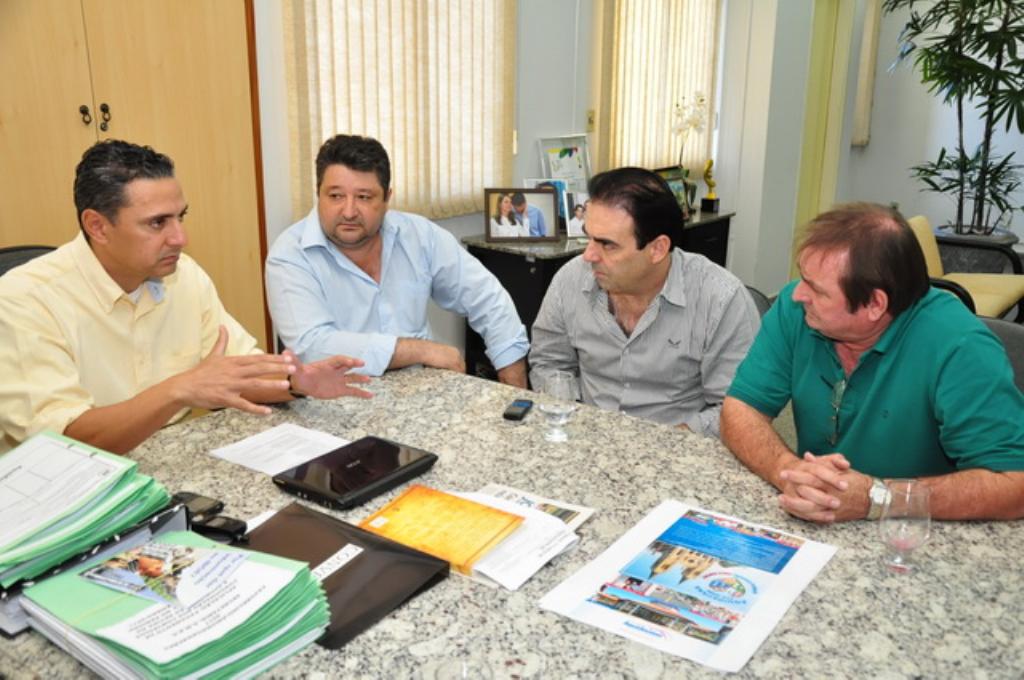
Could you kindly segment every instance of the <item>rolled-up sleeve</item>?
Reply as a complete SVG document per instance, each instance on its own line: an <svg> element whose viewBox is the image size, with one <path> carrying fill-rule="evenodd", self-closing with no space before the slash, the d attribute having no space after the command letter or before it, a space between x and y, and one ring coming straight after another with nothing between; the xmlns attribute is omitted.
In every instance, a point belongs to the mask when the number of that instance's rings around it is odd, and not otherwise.
<svg viewBox="0 0 1024 680"><path fill-rule="evenodd" d="M268 306L277 332L286 347L292 350L302 361L307 363L338 355L356 357L364 361L364 366L353 371L379 377L386 371L391 361L397 340L395 335L385 333L349 331L339 327L332 313L326 286L330 284L319 279L301 247L296 233L286 232L279 239L267 259L266 276Z"/></svg>
<svg viewBox="0 0 1024 680"><path fill-rule="evenodd" d="M431 252L432 298L442 308L465 316L473 330L483 337L488 358L496 369L501 369L525 357L529 349L529 340L511 297L494 275L460 245L453 235L437 227L430 243Z"/></svg>
<svg viewBox="0 0 1024 680"><path fill-rule="evenodd" d="M746 356L760 328L760 316L748 292L742 286L738 286L733 294L726 302L716 325L708 330L706 345L701 362L701 373L705 398L707 406L697 414L697 418L687 423L689 427L700 434L720 437L720 415L723 401L740 364Z"/></svg>
<svg viewBox="0 0 1024 680"><path fill-rule="evenodd" d="M554 371L561 370L577 372L578 358L575 348L571 344L566 315L573 310L566 308L565 299L567 287L571 287L571 266L564 266L556 273L543 299L542 304L532 328L532 342L529 355L531 384L537 389L544 384L545 379Z"/></svg>

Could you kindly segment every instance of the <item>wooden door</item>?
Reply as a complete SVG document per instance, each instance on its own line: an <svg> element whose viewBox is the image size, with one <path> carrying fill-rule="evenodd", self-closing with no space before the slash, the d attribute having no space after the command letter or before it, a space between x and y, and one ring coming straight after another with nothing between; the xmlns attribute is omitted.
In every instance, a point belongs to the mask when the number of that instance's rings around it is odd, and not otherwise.
<svg viewBox="0 0 1024 680"><path fill-rule="evenodd" d="M33 244L57 246L72 239L78 230L73 198L74 171L83 151L97 140L95 122L84 123L78 108L84 105L95 116L85 35L79 2L63 0L0 0L0 118L0 247Z"/></svg>
<svg viewBox="0 0 1024 680"><path fill-rule="evenodd" d="M228 311L253 335L264 342L266 332L259 221L245 6L243 0L82 0L82 6L89 43L93 87L97 107L108 105L111 119L100 137L114 137L150 146L172 157L189 206L187 251L210 274Z"/></svg>

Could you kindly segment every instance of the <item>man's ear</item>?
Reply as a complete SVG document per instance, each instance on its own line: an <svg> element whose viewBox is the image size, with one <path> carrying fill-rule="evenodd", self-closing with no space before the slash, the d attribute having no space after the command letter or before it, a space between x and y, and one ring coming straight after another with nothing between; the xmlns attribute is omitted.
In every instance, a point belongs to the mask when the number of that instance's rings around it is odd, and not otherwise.
<svg viewBox="0 0 1024 680"><path fill-rule="evenodd" d="M671 254L672 248L672 243L670 238L663 233L648 243L647 247L652 264L658 264Z"/></svg>
<svg viewBox="0 0 1024 680"><path fill-rule="evenodd" d="M81 220L82 226L90 241L96 243L105 243L108 239L108 229L112 226L107 218L97 211L90 208L83 211L81 215Z"/></svg>
<svg viewBox="0 0 1024 680"><path fill-rule="evenodd" d="M887 293L880 289L876 288L872 292L869 300L866 306L868 311L870 321L878 321L888 313L889 302Z"/></svg>

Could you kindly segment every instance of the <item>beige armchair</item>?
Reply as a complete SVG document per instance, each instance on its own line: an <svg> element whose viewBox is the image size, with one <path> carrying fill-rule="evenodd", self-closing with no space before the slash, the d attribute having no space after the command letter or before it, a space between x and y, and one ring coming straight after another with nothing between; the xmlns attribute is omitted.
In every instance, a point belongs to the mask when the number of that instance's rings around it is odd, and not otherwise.
<svg viewBox="0 0 1024 680"><path fill-rule="evenodd" d="M1018 310L1016 320L1019 324L1024 319L1024 305L1020 304L1024 296L1024 269L1018 256L1010 248L1005 248L1014 273L1010 274L944 272L937 239L927 218L921 215L907 219L924 253L929 277L940 287L953 289L961 298L965 290L977 314L984 317L1001 318L1017 304ZM956 286L941 285L949 282ZM956 292L955 286L962 290Z"/></svg>

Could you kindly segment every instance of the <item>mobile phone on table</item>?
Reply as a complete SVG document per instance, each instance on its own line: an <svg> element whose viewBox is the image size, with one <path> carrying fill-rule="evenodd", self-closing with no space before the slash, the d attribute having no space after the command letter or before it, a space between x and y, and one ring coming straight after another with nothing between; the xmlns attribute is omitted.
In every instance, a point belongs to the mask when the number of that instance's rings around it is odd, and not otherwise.
<svg viewBox="0 0 1024 680"><path fill-rule="evenodd" d="M184 504L187 509L190 521L201 521L206 518L216 515L222 511L224 507L224 503L222 501L195 493L182 491L175 494L172 498L172 503L177 504Z"/></svg>
<svg viewBox="0 0 1024 680"><path fill-rule="evenodd" d="M506 420L518 421L522 420L527 414L533 406L533 402L528 399L515 399L505 410L503 416Z"/></svg>
<svg viewBox="0 0 1024 680"><path fill-rule="evenodd" d="M247 523L241 520L220 515L204 516L201 520L193 521L191 529L195 532L205 536L219 543L231 544L242 541L247 531Z"/></svg>

